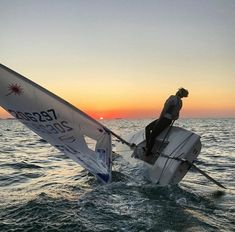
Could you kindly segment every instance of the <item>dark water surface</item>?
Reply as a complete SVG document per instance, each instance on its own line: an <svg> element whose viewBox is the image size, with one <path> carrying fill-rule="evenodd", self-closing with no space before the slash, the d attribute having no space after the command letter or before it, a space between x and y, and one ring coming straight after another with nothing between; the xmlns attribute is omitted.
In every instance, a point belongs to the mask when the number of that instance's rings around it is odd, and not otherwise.
<svg viewBox="0 0 235 232"><path fill-rule="evenodd" d="M121 156L114 156L113 177L113 182L107 185L99 184L96 179L77 164L52 147L16 120L0 120L0 231L112 231L163 231L167 232L180 231L235 231L235 119L181 119L176 124L193 131L202 137L202 151L196 164L230 189L221 190L195 171L190 171L179 185L175 186L162 187L151 184L141 176L138 168L131 167ZM123 135L140 129L147 125L150 120L113 120L102 122L118 134Z"/></svg>

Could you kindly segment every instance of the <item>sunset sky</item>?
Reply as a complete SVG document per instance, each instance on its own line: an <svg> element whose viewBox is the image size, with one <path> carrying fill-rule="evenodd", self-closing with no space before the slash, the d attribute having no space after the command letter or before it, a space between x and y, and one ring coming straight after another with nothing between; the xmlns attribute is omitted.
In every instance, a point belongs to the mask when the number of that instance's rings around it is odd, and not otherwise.
<svg viewBox="0 0 235 232"><path fill-rule="evenodd" d="M229 0L104 0L13 0L0 0L0 62L5 65L63 98L95 118L117 118L121 117L134 118L143 118L158 117L160 111L164 102L168 96L175 93L180 86L188 89L190 93L188 98L183 100L184 104L181 117L235 117L235 0ZM0 118L10 116L0 107Z"/></svg>

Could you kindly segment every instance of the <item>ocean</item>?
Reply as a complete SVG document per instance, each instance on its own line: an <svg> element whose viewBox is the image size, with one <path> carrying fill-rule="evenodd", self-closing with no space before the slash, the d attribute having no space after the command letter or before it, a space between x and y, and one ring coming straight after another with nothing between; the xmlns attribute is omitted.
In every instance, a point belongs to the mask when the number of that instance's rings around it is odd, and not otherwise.
<svg viewBox="0 0 235 232"><path fill-rule="evenodd" d="M113 159L113 181L106 185L99 183L96 179L80 166L47 143L19 122L15 120L0 120L0 232L10 232L20 231L24 232L51 231L96 231L126 231L130 232L151 231L168 232L183 231L187 232L202 231L235 231L235 119L180 119L174 124L201 135L202 150L196 162L197 166L227 187L226 191L216 186L194 170L190 170L181 182L177 185L162 187L152 184L141 175L139 169L128 164L121 156L115 155ZM151 120L131 120L117 119L115 120L101 120L102 123L119 135L123 136L129 133L144 128ZM115 140L112 145L115 151Z"/></svg>

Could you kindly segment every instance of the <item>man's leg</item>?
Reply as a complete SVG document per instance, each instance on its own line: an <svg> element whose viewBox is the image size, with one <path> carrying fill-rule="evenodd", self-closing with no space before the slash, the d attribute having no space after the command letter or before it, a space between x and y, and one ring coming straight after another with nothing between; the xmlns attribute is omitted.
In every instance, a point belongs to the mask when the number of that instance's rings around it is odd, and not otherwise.
<svg viewBox="0 0 235 232"><path fill-rule="evenodd" d="M147 156L151 155L151 153L153 146L154 146L156 137L167 127L171 124L172 121L170 119L162 118L163 119L159 119L159 120L155 126L152 131L151 136L149 140L147 148L146 155Z"/></svg>
<svg viewBox="0 0 235 232"><path fill-rule="evenodd" d="M147 148L151 137L151 134L154 128L157 123L158 119L156 120L155 120L146 126L145 131L146 144L146 148Z"/></svg>

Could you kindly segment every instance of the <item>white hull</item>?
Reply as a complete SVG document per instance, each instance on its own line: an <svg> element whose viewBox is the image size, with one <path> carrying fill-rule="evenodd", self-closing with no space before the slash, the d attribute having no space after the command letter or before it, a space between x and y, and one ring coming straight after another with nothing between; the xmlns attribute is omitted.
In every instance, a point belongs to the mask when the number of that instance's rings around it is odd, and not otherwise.
<svg viewBox="0 0 235 232"><path fill-rule="evenodd" d="M201 148L200 136L193 133L184 129L177 127L172 127L166 138L164 142L166 146L161 149L160 154L155 163L151 164L142 160L144 157L144 152L143 147L145 147L145 132L146 131L142 130L132 135L130 135L125 139L130 143L134 143L139 146L132 151L131 150L127 151L128 147L126 145L120 144L117 145L117 151L124 151L122 152L118 152L132 164L144 164L145 174L150 181L158 184L162 186L179 183L188 171L190 166L187 162L183 162L172 158L176 158L185 159L192 162L196 159L200 152ZM162 142L164 139L168 131L168 128L157 137L153 152L156 156L157 152L157 147L161 146Z"/></svg>

